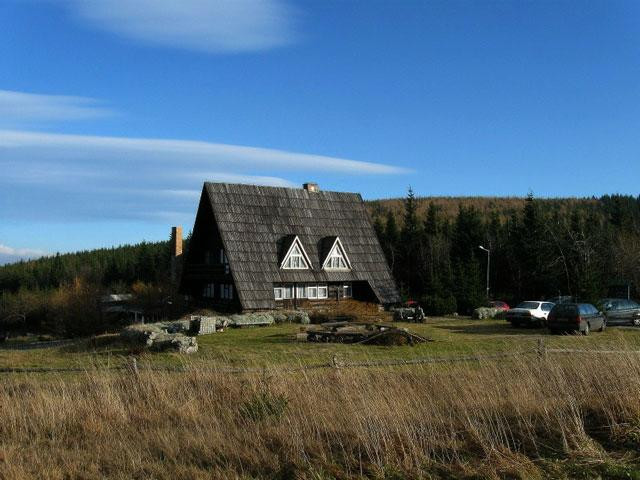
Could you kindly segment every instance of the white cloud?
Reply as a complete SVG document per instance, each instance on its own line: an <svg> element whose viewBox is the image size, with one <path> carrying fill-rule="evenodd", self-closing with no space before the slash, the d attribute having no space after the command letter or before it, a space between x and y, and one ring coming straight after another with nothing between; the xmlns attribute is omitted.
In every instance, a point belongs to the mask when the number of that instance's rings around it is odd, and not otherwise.
<svg viewBox="0 0 640 480"><path fill-rule="evenodd" d="M123 219L190 222L204 181L295 187L308 178L322 182L325 177L332 182L355 176L396 174L406 172L402 168L389 165L325 156L262 148L184 140L71 135L0 129L0 225L3 220L58 221L93 221Z"/></svg>
<svg viewBox="0 0 640 480"><path fill-rule="evenodd" d="M25 121L62 120L83 120L114 115L113 111L102 106L99 101L91 98L73 96L36 94L16 91L0 90L0 123L7 125Z"/></svg>
<svg viewBox="0 0 640 480"><path fill-rule="evenodd" d="M0 151L6 160L25 161L62 160L67 165L74 161L84 165L92 164L105 167L116 163L141 166L151 164L158 168L168 167L173 174L194 176L204 167L216 166L237 169L271 169L278 168L290 171L328 171L338 173L377 174L393 174L407 172L402 168L388 165L327 156L292 152L274 149L185 140L72 135L10 130L0 130Z"/></svg>
<svg viewBox="0 0 640 480"><path fill-rule="evenodd" d="M46 252L37 249L21 248L15 248L0 244L0 255L8 257L15 257L16 259L23 258L35 258L40 257L46 255Z"/></svg>
<svg viewBox="0 0 640 480"><path fill-rule="evenodd" d="M79 18L107 31L146 43L214 53L258 51L282 46L292 42L294 38L295 11L282 0L72 0L68 3Z"/></svg>
<svg viewBox="0 0 640 480"><path fill-rule="evenodd" d="M205 179L216 182L237 183L246 184L261 185L279 187L289 187L291 188L300 186L290 181L282 178L270 176L246 175L221 172L187 172L180 175L186 178L197 180ZM198 190L198 195L201 193Z"/></svg>

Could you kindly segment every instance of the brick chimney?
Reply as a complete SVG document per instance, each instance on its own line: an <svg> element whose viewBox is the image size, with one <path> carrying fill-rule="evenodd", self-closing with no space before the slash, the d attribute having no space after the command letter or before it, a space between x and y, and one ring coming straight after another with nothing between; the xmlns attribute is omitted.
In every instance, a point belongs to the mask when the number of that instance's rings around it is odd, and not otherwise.
<svg viewBox="0 0 640 480"><path fill-rule="evenodd" d="M171 230L171 238L170 242L171 256L171 281L176 282L179 278L182 267L183 247L183 232L181 226L174 226Z"/></svg>
<svg viewBox="0 0 640 480"><path fill-rule="evenodd" d="M303 189L307 190L309 192L319 192L320 190L319 185L316 183L312 182L308 182L303 184Z"/></svg>

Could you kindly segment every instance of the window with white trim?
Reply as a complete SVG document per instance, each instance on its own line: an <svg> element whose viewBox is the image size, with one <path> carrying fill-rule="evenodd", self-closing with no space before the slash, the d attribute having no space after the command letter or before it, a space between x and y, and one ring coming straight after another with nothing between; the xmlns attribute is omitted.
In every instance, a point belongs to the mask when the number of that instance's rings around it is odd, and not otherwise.
<svg viewBox="0 0 640 480"><path fill-rule="evenodd" d="M318 289L317 285L309 285L307 288L307 298L312 299L316 299L318 294Z"/></svg>
<svg viewBox="0 0 640 480"><path fill-rule="evenodd" d="M305 284L297 284L296 287L296 298L298 298L302 299L306 298L306 291L307 289Z"/></svg>
<svg viewBox="0 0 640 480"><path fill-rule="evenodd" d="M283 291L283 296L282 294L283 299L289 299L293 298L293 285L288 284L290 285L285 285L282 287Z"/></svg>
<svg viewBox="0 0 640 480"><path fill-rule="evenodd" d="M215 294L215 284L211 283L210 284L206 284L203 289L203 297L208 298L214 298Z"/></svg>
<svg viewBox="0 0 640 480"><path fill-rule="evenodd" d="M283 266L284 269L308 269L308 265L301 250L296 243L291 250Z"/></svg>
<svg viewBox="0 0 640 480"><path fill-rule="evenodd" d="M282 287L274 287L274 296L275 300L282 300L283 298L283 291Z"/></svg>
<svg viewBox="0 0 640 480"><path fill-rule="evenodd" d="M351 268L350 263L342 246L340 239L336 237L335 241L329 253L324 261L323 268L326 270L347 270Z"/></svg>
<svg viewBox="0 0 640 480"><path fill-rule="evenodd" d="M352 296L352 289L351 285L344 285L343 288L343 297L346 298L351 298Z"/></svg>
<svg viewBox="0 0 640 480"><path fill-rule="evenodd" d="M317 298L320 299L324 299L328 298L328 288L326 284L322 285L318 285L318 293Z"/></svg>
<svg viewBox="0 0 640 480"><path fill-rule="evenodd" d="M299 269L299 270L311 268L311 262L298 237L296 236L291 243L289 248L280 266L283 269Z"/></svg>

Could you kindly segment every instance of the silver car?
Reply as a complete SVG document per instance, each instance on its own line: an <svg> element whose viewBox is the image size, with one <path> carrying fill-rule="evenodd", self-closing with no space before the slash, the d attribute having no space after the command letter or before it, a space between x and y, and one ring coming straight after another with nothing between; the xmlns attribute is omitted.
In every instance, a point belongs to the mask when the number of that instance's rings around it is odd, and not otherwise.
<svg viewBox="0 0 640 480"><path fill-rule="evenodd" d="M510 322L514 327L527 326L545 326L549 313L554 306L554 304L550 302L540 301L526 301L521 303L506 312L506 320Z"/></svg>
<svg viewBox="0 0 640 480"><path fill-rule="evenodd" d="M609 298L599 301L598 305L603 312L607 320L607 325L627 325L640 326L640 305L632 300L622 299L613 299Z"/></svg>

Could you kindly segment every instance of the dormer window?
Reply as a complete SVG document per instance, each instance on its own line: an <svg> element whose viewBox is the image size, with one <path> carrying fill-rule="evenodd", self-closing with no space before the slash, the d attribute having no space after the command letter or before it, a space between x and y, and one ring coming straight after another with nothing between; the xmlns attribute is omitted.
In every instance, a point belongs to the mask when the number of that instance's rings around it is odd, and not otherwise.
<svg viewBox="0 0 640 480"><path fill-rule="evenodd" d="M347 270L351 269L351 265L345 251L339 238L335 236L335 239L323 263L323 270Z"/></svg>
<svg viewBox="0 0 640 480"><path fill-rule="evenodd" d="M309 269L311 265L309 258L304 249L297 235L293 240L281 264L280 268L285 269Z"/></svg>

